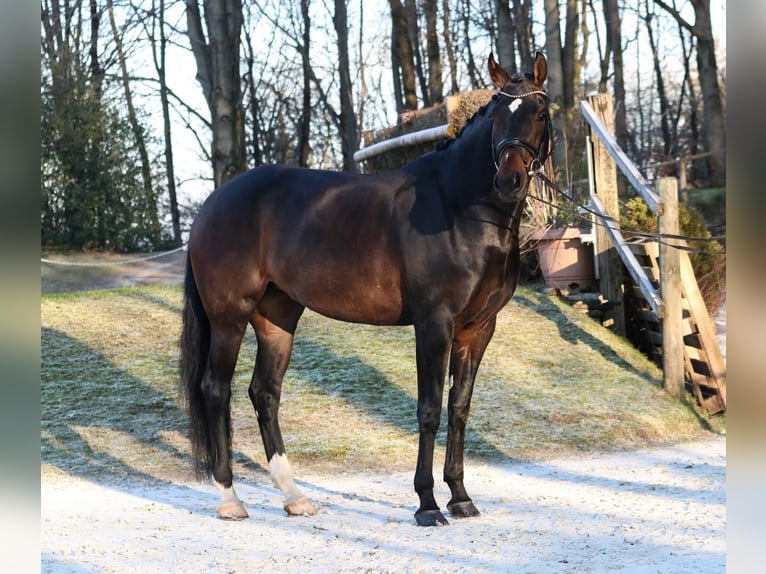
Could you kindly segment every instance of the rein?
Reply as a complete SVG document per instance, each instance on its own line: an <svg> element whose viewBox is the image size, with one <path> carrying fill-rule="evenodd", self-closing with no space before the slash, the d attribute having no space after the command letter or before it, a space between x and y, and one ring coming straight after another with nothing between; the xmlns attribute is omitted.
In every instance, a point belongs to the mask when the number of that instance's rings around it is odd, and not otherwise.
<svg viewBox="0 0 766 574"><path fill-rule="evenodd" d="M522 161L530 176L543 169L544 162L547 158L551 132L551 126L550 119L547 117L544 136L538 149L536 149L528 143L517 137L507 137L494 144L494 136L492 140L493 144L493 160L496 170L499 171L499 160L506 149L511 148L522 149L527 152L532 159L528 164L522 156ZM539 94L547 97L546 92L539 90L532 91L516 95L500 90L497 94L505 96L513 100L521 99L533 95Z"/></svg>

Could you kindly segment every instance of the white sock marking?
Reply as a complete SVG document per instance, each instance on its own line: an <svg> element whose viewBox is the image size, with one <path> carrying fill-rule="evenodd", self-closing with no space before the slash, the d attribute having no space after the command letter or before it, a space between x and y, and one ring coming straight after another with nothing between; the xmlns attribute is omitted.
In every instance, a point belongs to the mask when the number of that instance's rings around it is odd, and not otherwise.
<svg viewBox="0 0 766 574"><path fill-rule="evenodd" d="M229 502L240 502L240 501L234 489L233 485L229 487L225 487L213 479L215 485L219 491L221 496L221 504Z"/></svg>
<svg viewBox="0 0 766 574"><path fill-rule="evenodd" d="M273 484L285 494L285 504L292 502L304 496L294 483L294 479L292 471L286 455L275 454L269 462L269 469Z"/></svg>

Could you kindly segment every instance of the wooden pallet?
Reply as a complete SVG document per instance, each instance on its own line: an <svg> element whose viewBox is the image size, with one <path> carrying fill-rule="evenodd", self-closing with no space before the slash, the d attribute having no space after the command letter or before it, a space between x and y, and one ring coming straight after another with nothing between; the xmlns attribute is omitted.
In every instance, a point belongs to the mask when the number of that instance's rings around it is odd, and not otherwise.
<svg viewBox="0 0 766 574"><path fill-rule="evenodd" d="M680 251L680 268L682 287L683 330L684 352L684 369L687 386L694 395L701 406L711 415L726 411L726 368L715 333L715 329L703 300L687 252ZM640 306L638 312L645 326L647 342L651 349L650 354L655 362L662 366L662 329L660 320L651 308L639 288L634 286L632 291ZM646 241L638 241L628 244L631 250L654 285L659 287L659 246L656 242Z"/></svg>

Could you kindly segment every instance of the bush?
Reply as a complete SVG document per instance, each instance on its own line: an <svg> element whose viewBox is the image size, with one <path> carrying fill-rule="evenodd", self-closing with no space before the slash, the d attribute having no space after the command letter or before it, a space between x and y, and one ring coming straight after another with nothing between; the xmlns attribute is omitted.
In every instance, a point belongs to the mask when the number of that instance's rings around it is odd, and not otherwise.
<svg viewBox="0 0 766 574"><path fill-rule="evenodd" d="M724 302L726 265L726 260L723 246L716 240L705 240L712 237L699 211L680 203L679 208L679 226L681 235L691 238L702 238L696 241L689 239L687 244L696 251L690 253L691 263L704 301L711 316L719 311ZM628 238L630 230L638 230L656 234L658 227L658 218L641 197L635 197L623 204L620 220L623 233Z"/></svg>

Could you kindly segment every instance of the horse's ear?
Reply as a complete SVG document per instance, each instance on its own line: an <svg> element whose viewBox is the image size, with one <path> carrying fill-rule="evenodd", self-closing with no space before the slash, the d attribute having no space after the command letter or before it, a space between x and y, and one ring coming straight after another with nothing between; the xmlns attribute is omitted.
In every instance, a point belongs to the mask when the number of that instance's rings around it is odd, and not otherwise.
<svg viewBox="0 0 766 574"><path fill-rule="evenodd" d="M497 87L501 89L508 83L510 82L510 78L507 72L495 61L492 53L490 52L488 60L488 67L490 76Z"/></svg>
<svg viewBox="0 0 766 574"><path fill-rule="evenodd" d="M533 65L533 80L535 84L539 87L543 87L543 84L546 79L547 75L547 61L544 55L539 51L537 51Z"/></svg>

